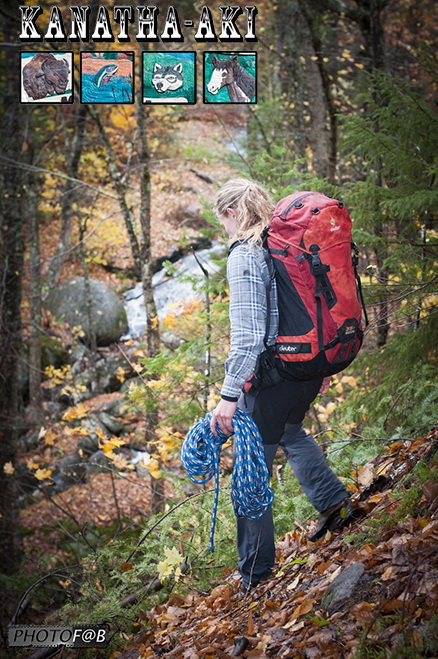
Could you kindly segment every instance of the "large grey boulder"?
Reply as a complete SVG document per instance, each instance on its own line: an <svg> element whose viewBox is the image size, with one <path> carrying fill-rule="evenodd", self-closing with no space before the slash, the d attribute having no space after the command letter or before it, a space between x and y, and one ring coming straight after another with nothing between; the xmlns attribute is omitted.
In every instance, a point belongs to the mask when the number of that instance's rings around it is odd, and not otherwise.
<svg viewBox="0 0 438 659"><path fill-rule="evenodd" d="M126 312L116 293L99 281L89 279L91 291L94 329L98 345L107 345L118 340L128 330ZM90 338L86 304L85 281L83 277L76 277L65 282L57 288L50 291L44 303L46 308L58 319L68 323L71 327L81 326L85 334L85 338L88 343Z"/></svg>
<svg viewBox="0 0 438 659"><path fill-rule="evenodd" d="M344 609L363 599L368 590L368 584L371 578L365 572L364 564L359 563L355 563L340 572L327 589L324 594L321 603L322 608L328 611L330 615L336 612Z"/></svg>

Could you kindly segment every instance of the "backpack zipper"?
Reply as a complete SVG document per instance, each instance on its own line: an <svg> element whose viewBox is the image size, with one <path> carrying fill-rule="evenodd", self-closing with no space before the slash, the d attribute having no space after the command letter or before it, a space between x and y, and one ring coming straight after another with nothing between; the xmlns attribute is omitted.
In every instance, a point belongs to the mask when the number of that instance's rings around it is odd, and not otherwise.
<svg viewBox="0 0 438 659"><path fill-rule="evenodd" d="M283 218L283 216L286 216L289 211L297 202L306 197L317 193L313 192L310 192L300 196L293 201L286 209L282 215L281 214L280 218Z"/></svg>

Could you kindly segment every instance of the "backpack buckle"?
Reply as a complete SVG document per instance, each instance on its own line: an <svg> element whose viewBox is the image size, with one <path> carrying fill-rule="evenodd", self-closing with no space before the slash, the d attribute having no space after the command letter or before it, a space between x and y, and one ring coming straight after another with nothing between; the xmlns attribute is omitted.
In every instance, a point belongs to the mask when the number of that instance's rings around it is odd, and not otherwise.
<svg viewBox="0 0 438 659"><path fill-rule="evenodd" d="M311 272L315 277L320 276L330 271L330 266L323 264L318 253L320 248L316 245L311 245L309 249L310 249L311 253L310 260L310 268Z"/></svg>

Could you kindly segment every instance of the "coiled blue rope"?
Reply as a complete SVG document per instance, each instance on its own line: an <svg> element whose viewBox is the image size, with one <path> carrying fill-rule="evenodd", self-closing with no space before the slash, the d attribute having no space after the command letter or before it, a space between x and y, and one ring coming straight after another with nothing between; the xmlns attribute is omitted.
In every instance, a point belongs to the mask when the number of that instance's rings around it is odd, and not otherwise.
<svg viewBox="0 0 438 659"><path fill-rule="evenodd" d="M238 409L233 418L235 452L231 486L233 506L236 516L256 519L262 516L273 501L274 493L269 484L270 478L265 458L262 440L257 426L249 415ZM222 446L229 437L223 434L217 424L218 437L210 431L211 412L195 424L188 433L183 444L181 455L182 463L189 477L193 482L202 484L215 477L215 489L210 536L210 551L214 553L214 533L216 521L219 492L219 457Z"/></svg>

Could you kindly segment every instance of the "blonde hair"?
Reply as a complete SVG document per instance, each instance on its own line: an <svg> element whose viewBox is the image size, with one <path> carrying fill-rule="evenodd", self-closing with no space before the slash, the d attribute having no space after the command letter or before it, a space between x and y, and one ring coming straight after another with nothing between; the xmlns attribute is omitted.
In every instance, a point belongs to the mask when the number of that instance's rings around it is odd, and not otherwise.
<svg viewBox="0 0 438 659"><path fill-rule="evenodd" d="M228 181L218 190L214 209L217 215L225 216L229 207L236 210L237 231L232 240L246 241L250 245L261 244L263 231L270 221L275 205L268 191L260 185L252 181L241 178L236 178Z"/></svg>

